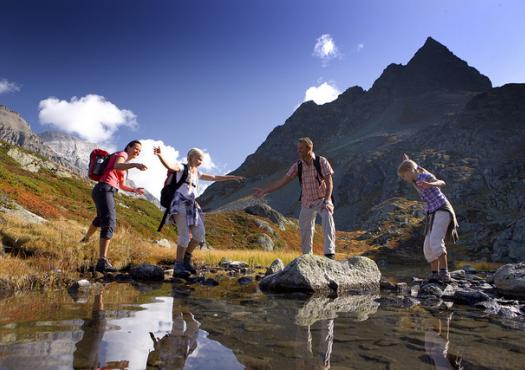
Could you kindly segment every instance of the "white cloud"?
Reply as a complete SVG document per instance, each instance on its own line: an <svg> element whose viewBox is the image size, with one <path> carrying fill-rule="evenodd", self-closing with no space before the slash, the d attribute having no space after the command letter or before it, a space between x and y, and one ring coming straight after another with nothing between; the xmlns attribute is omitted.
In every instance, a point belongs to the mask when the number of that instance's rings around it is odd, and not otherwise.
<svg viewBox="0 0 525 370"><path fill-rule="evenodd" d="M313 55L320 58L323 62L325 65L329 60L340 57L340 53L337 47L333 38L328 34L322 34L316 41L314 48Z"/></svg>
<svg viewBox="0 0 525 370"><path fill-rule="evenodd" d="M20 86L17 84L13 82L11 82L6 79L1 79L0 82L0 94L5 93L16 92L20 91Z"/></svg>
<svg viewBox="0 0 525 370"><path fill-rule="evenodd" d="M145 139L141 139L142 147L141 154L132 162L143 163L149 168L145 171L141 171L134 169L129 170L128 175L130 179L139 187L143 187L156 197L160 199L160 192L163 186L167 174L167 170L153 153L153 147L160 146L164 158L170 163L186 163L186 154L181 154L178 150L171 146L166 144L161 140ZM216 167L209 153L204 149L204 159L203 163L199 168L202 172L215 169ZM199 184L198 194L201 194L210 183L203 181Z"/></svg>
<svg viewBox="0 0 525 370"><path fill-rule="evenodd" d="M314 86L310 87L306 90L305 95L304 101L308 101L313 100L316 104L321 105L332 101L336 99L341 92L338 89L334 83L331 84L327 82L323 82L318 86Z"/></svg>
<svg viewBox="0 0 525 370"><path fill-rule="evenodd" d="M357 43L356 50L358 52L359 52L364 48L364 44L363 43L359 43L358 45Z"/></svg>
<svg viewBox="0 0 525 370"><path fill-rule="evenodd" d="M42 124L54 126L57 129L71 134L75 134L88 141L98 144L109 143L118 128L123 127L135 128L137 126L136 117L132 111L121 109L111 102L107 100L101 95L90 94L80 98L74 97L69 101L64 100L60 100L54 97L50 97L39 102L39 119Z"/></svg>

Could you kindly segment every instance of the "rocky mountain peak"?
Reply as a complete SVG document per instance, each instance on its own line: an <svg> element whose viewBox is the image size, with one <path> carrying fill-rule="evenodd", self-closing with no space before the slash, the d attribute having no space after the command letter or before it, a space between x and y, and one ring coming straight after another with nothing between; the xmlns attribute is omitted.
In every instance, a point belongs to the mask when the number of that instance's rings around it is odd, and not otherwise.
<svg viewBox="0 0 525 370"><path fill-rule="evenodd" d="M477 70L455 55L445 46L429 36L426 41L405 66L398 64L392 64L387 67L373 85L371 92L394 95L414 95L437 90L484 92L492 87L491 81Z"/></svg>

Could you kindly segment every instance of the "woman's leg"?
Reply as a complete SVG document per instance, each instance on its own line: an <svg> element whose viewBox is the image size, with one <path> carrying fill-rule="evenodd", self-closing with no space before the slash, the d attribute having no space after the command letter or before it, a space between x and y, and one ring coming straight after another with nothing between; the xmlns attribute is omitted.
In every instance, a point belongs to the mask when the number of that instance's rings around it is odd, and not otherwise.
<svg viewBox="0 0 525 370"><path fill-rule="evenodd" d="M85 235L81 240L80 242L85 243L87 243L90 239L92 235L96 232L97 228L98 227L91 223Z"/></svg>

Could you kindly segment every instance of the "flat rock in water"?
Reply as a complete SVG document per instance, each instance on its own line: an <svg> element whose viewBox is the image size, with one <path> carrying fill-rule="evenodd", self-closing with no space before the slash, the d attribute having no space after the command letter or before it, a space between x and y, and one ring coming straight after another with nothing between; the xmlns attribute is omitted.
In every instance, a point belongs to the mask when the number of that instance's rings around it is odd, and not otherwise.
<svg viewBox="0 0 525 370"><path fill-rule="evenodd" d="M504 296L525 298L525 261L517 264L508 264L501 267L497 270L494 276L494 283L498 292Z"/></svg>
<svg viewBox="0 0 525 370"><path fill-rule="evenodd" d="M164 272L162 268L156 265L146 264L140 264L142 265L135 266L131 268L129 273L131 277L135 280L148 281L164 281Z"/></svg>
<svg viewBox="0 0 525 370"><path fill-rule="evenodd" d="M487 294L481 291L470 289L458 288L455 292L452 298L456 303L471 305L473 305L480 302L492 299Z"/></svg>
<svg viewBox="0 0 525 370"><path fill-rule="evenodd" d="M281 271L275 274L263 278L260 283L260 288L265 291L282 292L343 292L374 293L379 290L381 275L376 263L372 260L366 257L357 256L345 261L338 261L315 255L309 254L298 257Z"/></svg>
<svg viewBox="0 0 525 370"><path fill-rule="evenodd" d="M404 308L409 309L414 307L420 304L419 300L412 297L382 297L376 300L382 307Z"/></svg>

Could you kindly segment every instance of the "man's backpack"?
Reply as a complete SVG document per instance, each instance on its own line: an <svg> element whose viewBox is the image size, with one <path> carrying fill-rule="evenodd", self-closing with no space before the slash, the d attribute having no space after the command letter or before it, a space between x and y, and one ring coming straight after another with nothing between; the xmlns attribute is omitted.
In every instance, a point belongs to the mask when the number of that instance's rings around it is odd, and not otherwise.
<svg viewBox="0 0 525 370"><path fill-rule="evenodd" d="M315 155L315 157L313 161L317 174L316 178L320 186L323 178L321 167L320 160L323 157ZM299 199L300 201L302 197L302 161L298 159L297 166L297 174L299 182L301 189L301 193ZM335 204L334 201L333 190L332 192L331 199L333 204Z"/></svg>
<svg viewBox="0 0 525 370"><path fill-rule="evenodd" d="M102 149L94 149L90 154L90 159L88 169L88 177L92 180L99 181L106 171L107 166L111 155L106 151Z"/></svg>
<svg viewBox="0 0 525 370"><path fill-rule="evenodd" d="M165 222L170 209L169 209L172 201L178 188L187 180L188 176L188 165L184 163L182 174L179 180L176 182L176 173L171 171L168 172L168 178L167 178L164 186L161 191L160 202L161 206L166 208L162 219L157 231L160 232Z"/></svg>

